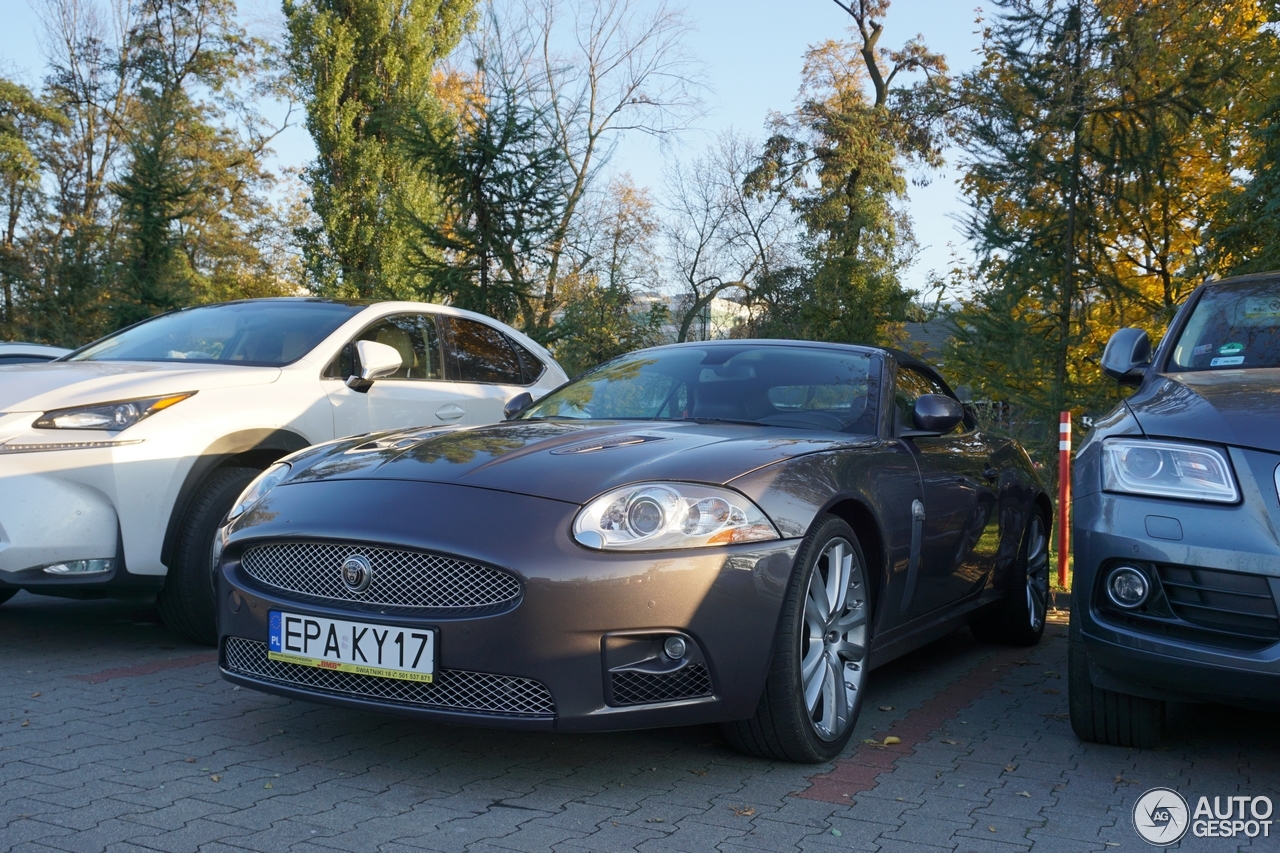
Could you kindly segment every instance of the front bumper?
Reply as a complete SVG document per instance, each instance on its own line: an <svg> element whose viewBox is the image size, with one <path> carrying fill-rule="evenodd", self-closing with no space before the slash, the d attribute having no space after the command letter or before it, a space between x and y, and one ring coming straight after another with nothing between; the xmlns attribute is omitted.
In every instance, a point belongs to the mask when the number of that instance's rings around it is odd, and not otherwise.
<svg viewBox="0 0 1280 853"><path fill-rule="evenodd" d="M1234 451L1233 458L1245 499L1234 507L1094 492L1074 501L1073 551L1074 563L1073 603L1093 685L1105 689L1162 700L1221 702L1252 707L1280 707L1280 538L1280 515L1273 488L1268 501L1249 472L1255 467L1270 476L1280 457ZM1152 595L1138 610L1127 612L1108 601L1103 586L1107 571L1119 565L1133 565L1154 579Z"/></svg>
<svg viewBox="0 0 1280 853"><path fill-rule="evenodd" d="M511 728L609 730L693 724L747 718L754 712L768 669L782 600L798 547L798 540L663 553L598 553L579 546L568 536L577 505L483 489L420 482L339 479L277 487L263 504L235 523L225 541L218 574L220 652L223 675L231 681L282 695L448 722ZM248 549L270 543L350 543L447 555L514 574L522 590L516 603L487 612L389 606L313 596L272 586L249 574L242 559ZM336 674L269 660L265 655L270 610L373 623L438 629L436 685L386 685L386 679ZM685 698L636 701L634 689L621 705L618 668L660 637L678 633L690 640L689 656L671 676L703 684ZM696 666L703 666L705 682L696 682ZM339 567L324 565L313 570L337 572Z"/></svg>

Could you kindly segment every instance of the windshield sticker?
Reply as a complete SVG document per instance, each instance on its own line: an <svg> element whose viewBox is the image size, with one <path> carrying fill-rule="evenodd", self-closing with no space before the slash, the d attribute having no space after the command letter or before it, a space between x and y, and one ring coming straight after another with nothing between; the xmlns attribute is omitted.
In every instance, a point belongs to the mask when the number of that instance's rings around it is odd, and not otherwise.
<svg viewBox="0 0 1280 853"><path fill-rule="evenodd" d="M1242 304L1245 320L1254 319L1273 318L1280 317L1280 297L1255 297L1245 299Z"/></svg>
<svg viewBox="0 0 1280 853"><path fill-rule="evenodd" d="M1200 355L1212 352L1214 348L1214 344L1204 344L1197 346L1193 349L1193 355Z"/></svg>
<svg viewBox="0 0 1280 853"><path fill-rule="evenodd" d="M1210 363L1210 367L1227 366L1233 366L1243 364L1244 360L1244 356L1234 356L1230 357L1217 357L1212 359Z"/></svg>
<svg viewBox="0 0 1280 853"><path fill-rule="evenodd" d="M1237 342L1232 342L1221 346L1218 351L1220 354L1227 355L1239 353L1244 350L1244 344Z"/></svg>

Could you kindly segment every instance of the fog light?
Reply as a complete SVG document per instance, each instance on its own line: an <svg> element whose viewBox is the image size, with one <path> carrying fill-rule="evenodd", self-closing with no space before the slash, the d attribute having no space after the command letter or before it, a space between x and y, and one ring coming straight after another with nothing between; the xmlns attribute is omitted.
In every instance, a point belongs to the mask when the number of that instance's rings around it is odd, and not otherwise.
<svg viewBox="0 0 1280 853"><path fill-rule="evenodd" d="M47 566L42 570L46 573L54 575L79 575L94 574L110 572L114 566L114 560L108 559L91 559L85 560L69 561L62 563Z"/></svg>
<svg viewBox="0 0 1280 853"><path fill-rule="evenodd" d="M1121 566L1112 570L1108 575L1106 585L1109 598L1118 606L1125 609L1137 608L1145 602L1151 589L1146 574L1137 569L1129 566Z"/></svg>
<svg viewBox="0 0 1280 853"><path fill-rule="evenodd" d="M676 636L671 636L666 639L663 646L665 655L674 660L682 659L685 655L687 650L687 643L682 637Z"/></svg>

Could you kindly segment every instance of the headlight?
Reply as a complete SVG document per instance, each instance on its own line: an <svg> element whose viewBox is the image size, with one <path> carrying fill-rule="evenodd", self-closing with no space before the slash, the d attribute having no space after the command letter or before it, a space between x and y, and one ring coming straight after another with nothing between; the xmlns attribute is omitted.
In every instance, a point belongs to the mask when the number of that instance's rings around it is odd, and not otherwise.
<svg viewBox="0 0 1280 853"><path fill-rule="evenodd" d="M277 462L264 471L245 488L228 514L227 521L232 521L253 507L259 502L287 476L291 469L289 463Z"/></svg>
<svg viewBox="0 0 1280 853"><path fill-rule="evenodd" d="M1108 491L1192 500L1231 503L1238 501L1239 494L1233 474L1225 456L1218 450L1207 447L1141 439L1112 439L1103 443L1102 451L1103 487Z"/></svg>
<svg viewBox="0 0 1280 853"><path fill-rule="evenodd" d="M646 483L615 489L594 499L580 511L573 524L574 537L579 543L594 549L611 550L656 550L690 548L778 539L779 535L764 513L744 496L727 489L685 483Z"/></svg>
<svg viewBox="0 0 1280 853"><path fill-rule="evenodd" d="M115 431L124 430L149 416L172 406L194 395L194 391L160 397L135 399L73 407L47 412L32 425L36 428L51 429L108 430Z"/></svg>

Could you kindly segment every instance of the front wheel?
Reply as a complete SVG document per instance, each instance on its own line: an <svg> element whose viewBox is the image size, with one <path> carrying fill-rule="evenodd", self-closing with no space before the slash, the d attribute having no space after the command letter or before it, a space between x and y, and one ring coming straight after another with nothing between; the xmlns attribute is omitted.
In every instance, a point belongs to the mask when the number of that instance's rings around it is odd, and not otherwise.
<svg viewBox="0 0 1280 853"><path fill-rule="evenodd" d="M215 534L239 495L260 472L256 469L243 467L229 467L216 470L200 488L187 512L180 529L171 564L157 602L161 617L168 627L188 640L205 645L215 645L217 641L214 570L210 560Z"/></svg>
<svg viewBox="0 0 1280 853"><path fill-rule="evenodd" d="M755 715L751 719L724 724L724 735L735 748L758 757L807 763L828 761L840 754L849 740L860 711L866 682L872 605L864 557L855 532L839 517L825 516L816 522L797 555L798 568L793 574L784 603L770 669Z"/></svg>
<svg viewBox="0 0 1280 853"><path fill-rule="evenodd" d="M1068 662L1068 694L1070 719L1073 730L1081 740L1132 748L1147 748L1155 746L1161 739L1164 728L1166 705L1163 701L1126 694L1094 686L1090 677L1088 654L1084 647L1078 615L1073 611L1069 629ZM1080 603L1073 602L1073 607L1080 607Z"/></svg>

